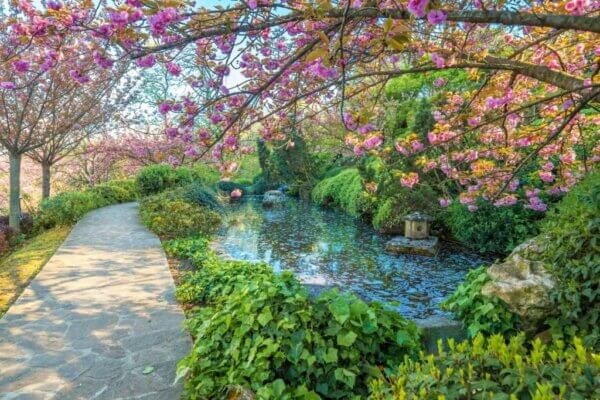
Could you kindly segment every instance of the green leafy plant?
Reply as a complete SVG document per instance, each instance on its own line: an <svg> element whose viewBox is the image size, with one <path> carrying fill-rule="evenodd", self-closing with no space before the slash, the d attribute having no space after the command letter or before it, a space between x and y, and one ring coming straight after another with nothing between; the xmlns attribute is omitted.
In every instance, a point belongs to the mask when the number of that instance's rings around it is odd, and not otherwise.
<svg viewBox="0 0 600 400"><path fill-rule="evenodd" d="M478 210L474 212L469 211L466 205L454 202L445 214L445 221L453 237L469 248L482 253L491 253L504 254L509 252L515 247L527 239L539 233L539 222L544 214L526 209L519 205L508 207L497 207L487 202L478 202Z"/></svg>
<svg viewBox="0 0 600 400"><path fill-rule="evenodd" d="M213 232L220 226L221 219L219 214L206 208L187 202L179 197L174 193L166 193L145 198L140 203L140 212L142 220L147 227L161 237L168 239L191 236Z"/></svg>
<svg viewBox="0 0 600 400"><path fill-rule="evenodd" d="M554 335L570 337L576 335L583 337L586 343L600 350L600 170L596 170L569 192L566 196L549 214L541 229L540 242L545 250L534 256L545 263L558 283L552 294L555 305L556 315L549 320Z"/></svg>
<svg viewBox="0 0 600 400"><path fill-rule="evenodd" d="M234 393L251 391L260 399L286 399L359 398L366 395L369 381L382 376L384 370L395 367L405 355L415 356L419 348L419 335L416 326L395 312L377 303L368 304L350 294L341 294L335 290L327 292L315 299L309 297L306 290L290 272L275 274L267 264L221 260L208 250L207 239L197 238L167 242L166 248L170 255L189 258L196 268L177 289L177 296L180 301L204 306L189 321L189 329L196 339L193 350L178 366L179 377L186 377L185 387L188 398L221 398Z"/></svg>
<svg viewBox="0 0 600 400"><path fill-rule="evenodd" d="M92 188L91 191L98 199L98 203L113 204L135 201L137 197L137 187L134 180L125 180L123 181L112 181L98 185Z"/></svg>
<svg viewBox="0 0 600 400"><path fill-rule="evenodd" d="M483 335L478 335L473 340L457 344L450 340L448 344L449 350L445 351L440 342L439 355L422 355L417 361L405 359L396 372L389 380L380 379L372 384L370 400L402 399L411 400L423 399L440 400L493 399L552 400L559 399L600 399L600 356L584 348L580 339L574 339L571 346L559 341L549 348L538 339L529 344L522 335L512 337L508 343L498 334L486 339Z"/></svg>
<svg viewBox="0 0 600 400"><path fill-rule="evenodd" d="M482 266L469 272L466 277L466 282L460 285L452 295L448 297L442 305L443 308L454 313L457 318L461 320L470 337L474 337L480 333L487 334L500 334L507 335L516 332L519 325L518 317L509 310L507 305L500 299L495 297L488 297L481 294L481 289L490 279L486 272L486 267Z"/></svg>

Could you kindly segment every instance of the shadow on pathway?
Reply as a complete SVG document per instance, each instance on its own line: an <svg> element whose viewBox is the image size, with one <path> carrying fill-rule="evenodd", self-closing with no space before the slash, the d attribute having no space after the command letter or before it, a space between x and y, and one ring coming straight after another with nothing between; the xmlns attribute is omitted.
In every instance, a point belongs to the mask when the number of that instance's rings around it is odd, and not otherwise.
<svg viewBox="0 0 600 400"><path fill-rule="evenodd" d="M174 297L174 286L159 239L142 226L138 216L137 204L130 203L108 207L91 212L77 224L65 242L0 321L0 399L179 399L181 385L173 385L177 361L189 351L192 342L182 328L183 314Z"/></svg>

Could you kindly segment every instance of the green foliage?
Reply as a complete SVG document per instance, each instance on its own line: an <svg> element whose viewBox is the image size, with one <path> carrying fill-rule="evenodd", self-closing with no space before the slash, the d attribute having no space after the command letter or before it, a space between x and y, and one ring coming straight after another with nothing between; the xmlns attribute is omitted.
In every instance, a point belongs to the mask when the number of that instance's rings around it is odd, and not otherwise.
<svg viewBox="0 0 600 400"><path fill-rule="evenodd" d="M50 198L43 200L40 206L40 212L38 216L38 223L44 227L49 228L54 226L69 225L75 223L84 215L91 210L100 206L97 203L98 198L89 190L80 192L64 192Z"/></svg>
<svg viewBox="0 0 600 400"><path fill-rule="evenodd" d="M557 317L549 321L555 334L577 335L584 337L586 344L600 348L600 170L596 170L571 190L567 195L549 214L541 229L540 242L544 247L544 251L537 255L538 259L544 262L558 283L553 295Z"/></svg>
<svg viewBox="0 0 600 400"><path fill-rule="evenodd" d="M586 399L600 399L600 356L586 350L579 339L575 339L571 345L565 346L564 342L557 342L552 348L542 344L539 339L530 344L526 343L523 335L512 337L508 343L499 334L486 339L479 334L475 339L458 344L449 341L449 352L444 351L440 343L440 352L438 356L422 354L419 360L415 361L408 359L399 367L397 373L388 381L380 380L372 384L370 400L404 399L408 400L425 399L436 400L491 399L498 400L521 399L525 400Z"/></svg>
<svg viewBox="0 0 600 400"><path fill-rule="evenodd" d="M201 206L188 202L181 198L179 194L166 192L161 194L148 197L144 199L140 202L140 213L142 220L147 227L161 237L169 239L175 238L192 236L198 234L204 234L214 232L220 225L221 219L219 214Z"/></svg>
<svg viewBox="0 0 600 400"><path fill-rule="evenodd" d="M46 199L42 201L39 212L36 218L36 226L39 228L50 228L56 226L61 226L70 225L76 222L87 213L91 210L113 204L132 201L136 199L138 195L136 185L129 180L122 181L111 181L83 191L64 192Z"/></svg>
<svg viewBox="0 0 600 400"><path fill-rule="evenodd" d="M239 161L239 168L231 178L237 182L244 182L250 185L254 180L261 172L261 167L258 158L256 154L247 154L242 157Z"/></svg>
<svg viewBox="0 0 600 400"><path fill-rule="evenodd" d="M195 181L200 181L208 186L214 187L220 179L221 175L218 169L205 163L200 162L194 166L191 170L192 179Z"/></svg>
<svg viewBox="0 0 600 400"><path fill-rule="evenodd" d="M467 206L454 202L445 213L445 221L453 237L471 249L483 253L493 253L502 254L510 252L513 248L527 239L536 235L539 231L539 222L544 214L523 208L520 204L510 207L497 207L487 202L478 202L478 210L474 212L469 211Z"/></svg>
<svg viewBox="0 0 600 400"><path fill-rule="evenodd" d="M515 314L511 313L507 306L501 299L494 297L488 297L481 294L481 289L490 279L486 271L486 267L482 266L469 272L466 278L466 282L458 287L454 293L442 304L442 308L454 313L457 318L461 320L470 337L474 337L480 333L487 334L500 334L507 335L516 332L519 324L518 318Z"/></svg>
<svg viewBox="0 0 600 400"><path fill-rule="evenodd" d="M252 390L260 399L285 399L358 398L366 395L368 382L382 376L382 370L394 367L405 355L414 356L419 345L417 327L399 315L377 303L367 304L352 295L329 291L312 300L301 283L288 271L278 275L265 263L256 264L240 261L222 261L209 251L206 239L190 239L169 242L166 247L169 254L181 257L189 257L197 270L187 277L177 291L178 300L188 303L206 305L189 322L189 328L196 339L192 352L178 365L178 375L186 378L185 388L187 396L192 399L223 398L230 392Z"/></svg>
<svg viewBox="0 0 600 400"><path fill-rule="evenodd" d="M312 200L316 203L322 205L332 205L340 208L350 214L358 217L368 207L368 198L363 189L361 176L356 168L348 168L333 176L322 180L314 187L311 193Z"/></svg>
<svg viewBox="0 0 600 400"><path fill-rule="evenodd" d="M257 150L259 164L262 169L261 184L270 189L286 185L288 194L308 198L311 190L316 182L320 178L330 169L339 164L341 156L328 152L322 151L311 153L306 142L302 136L295 133L291 133L288 140L292 141L294 146L289 146L289 142L275 142L269 145L259 140Z"/></svg>
<svg viewBox="0 0 600 400"><path fill-rule="evenodd" d="M187 201L207 208L213 210L221 210L222 206L221 202L215 192L203 183L201 182L194 182L184 188L183 194L183 198Z"/></svg>
<svg viewBox="0 0 600 400"><path fill-rule="evenodd" d="M98 198L100 203L112 204L135 201L137 197L137 187L134 180L123 180L121 181L113 181L101 184L96 186L91 189L92 194Z"/></svg>
<svg viewBox="0 0 600 400"><path fill-rule="evenodd" d="M168 241L164 243L164 247L167 254L171 257L188 260L194 265L202 265L202 264L208 256L213 254L209 250L209 241L208 237L198 236L189 237L174 239Z"/></svg>
<svg viewBox="0 0 600 400"><path fill-rule="evenodd" d="M412 212L417 211L424 212L434 217L436 221L440 218L441 211L437 201L438 196L436 192L432 187L425 183L417 186L411 189L401 186L395 182L391 182L386 179L381 185L382 188L378 197L377 207L373 217L373 226L377 229L384 231L392 231L396 230L403 225L403 217ZM437 221L433 226L437 228Z"/></svg>
<svg viewBox="0 0 600 400"><path fill-rule="evenodd" d="M155 164L143 168L139 173L137 177L137 183L142 195L151 195L156 194L168 189L191 183L193 179L193 174L191 170L183 167L175 169L169 165L163 164Z"/></svg>

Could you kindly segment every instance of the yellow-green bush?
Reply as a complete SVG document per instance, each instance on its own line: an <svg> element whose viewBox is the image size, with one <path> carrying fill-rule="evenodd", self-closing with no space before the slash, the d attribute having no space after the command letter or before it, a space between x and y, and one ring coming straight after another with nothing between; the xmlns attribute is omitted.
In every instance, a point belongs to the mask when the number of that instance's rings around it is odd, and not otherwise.
<svg viewBox="0 0 600 400"><path fill-rule="evenodd" d="M188 202L174 194L167 192L165 194L157 195L143 199L140 204L140 212L142 220L147 227L161 237L168 239L191 236L198 234L205 234L213 232L220 226L221 219L219 214L206 208L193 203Z"/></svg>
<svg viewBox="0 0 600 400"><path fill-rule="evenodd" d="M524 336L514 336L507 344L502 336L496 335L486 339L481 334L472 341L466 341L459 344L449 341L449 350L445 351L440 345L440 355L423 355L416 361L407 358L399 367L395 375L388 380L377 380L371 386L370 400L418 400L465 400L469 399L512 400L547 400L566 399L579 400L600 398L600 356L585 349L579 339L574 339L572 345L566 345L560 341L550 347L537 340L530 344L525 342Z"/></svg>
<svg viewBox="0 0 600 400"><path fill-rule="evenodd" d="M82 191L64 192L46 199L42 201L38 215L36 217L36 226L39 228L48 228L73 224L91 210L113 204L131 201L135 200L138 196L137 187L133 182L129 180L123 181L110 181L92 188Z"/></svg>

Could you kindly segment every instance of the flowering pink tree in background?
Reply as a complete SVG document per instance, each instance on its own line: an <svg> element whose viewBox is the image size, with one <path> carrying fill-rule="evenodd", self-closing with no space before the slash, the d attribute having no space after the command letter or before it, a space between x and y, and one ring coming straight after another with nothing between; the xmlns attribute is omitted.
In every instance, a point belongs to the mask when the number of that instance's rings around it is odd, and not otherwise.
<svg viewBox="0 0 600 400"><path fill-rule="evenodd" d="M95 54L97 65L106 65L121 57L131 56L142 70L161 63L173 77L184 76L191 89L182 97L161 102L160 110L173 124L165 130L168 137L193 138L188 147L189 152L209 155L219 161L228 153L239 153L239 135L255 125L267 141L286 131L286 127L314 117L321 110L335 110L357 155L394 150L406 157L419 158L423 168L438 170L464 190L461 199L468 204L481 197L501 205L513 203L522 184L516 178L525 168L533 168L549 193L566 191L599 160L598 127L600 34L599 2L595 0L545 1L447 1L442 3L425 0L363 2L359 0L307 2L265 0L233 3L229 6L210 9L182 3L146 3L130 0L96 8L91 2L67 2L37 9L25 0L20 3L21 15L8 23L10 40L26 48L31 41L53 44L62 34L88 37L88 48L78 48L82 55ZM385 141L376 117L378 94L390 78L408 74L423 74L446 69L466 70L479 89L457 93L444 88L444 81L435 82L445 100L434 110L436 124L426 140L402 138L393 144ZM4 61L20 71L25 63L36 71L43 71L43 61L23 56L17 48L3 56ZM196 54L194 67L183 69L178 58L182 51L191 49ZM404 187L419 185L419 170L402 177ZM227 85L227 77L235 72L242 75L238 83ZM348 104L366 90L374 94L365 100ZM71 74L73 79L83 82L86 75Z"/></svg>
<svg viewBox="0 0 600 400"><path fill-rule="evenodd" d="M126 107L131 98L134 94L132 82L126 82L122 79L127 70L125 64L120 66L120 70L102 71L104 76L98 77L87 85L78 87L66 101L50 103L46 109L43 120L44 140L42 145L31 150L26 154L40 164L42 172L42 199L49 197L51 186L51 170L54 165L63 160L77 150L84 140L100 133L111 126L120 121L119 111Z"/></svg>

